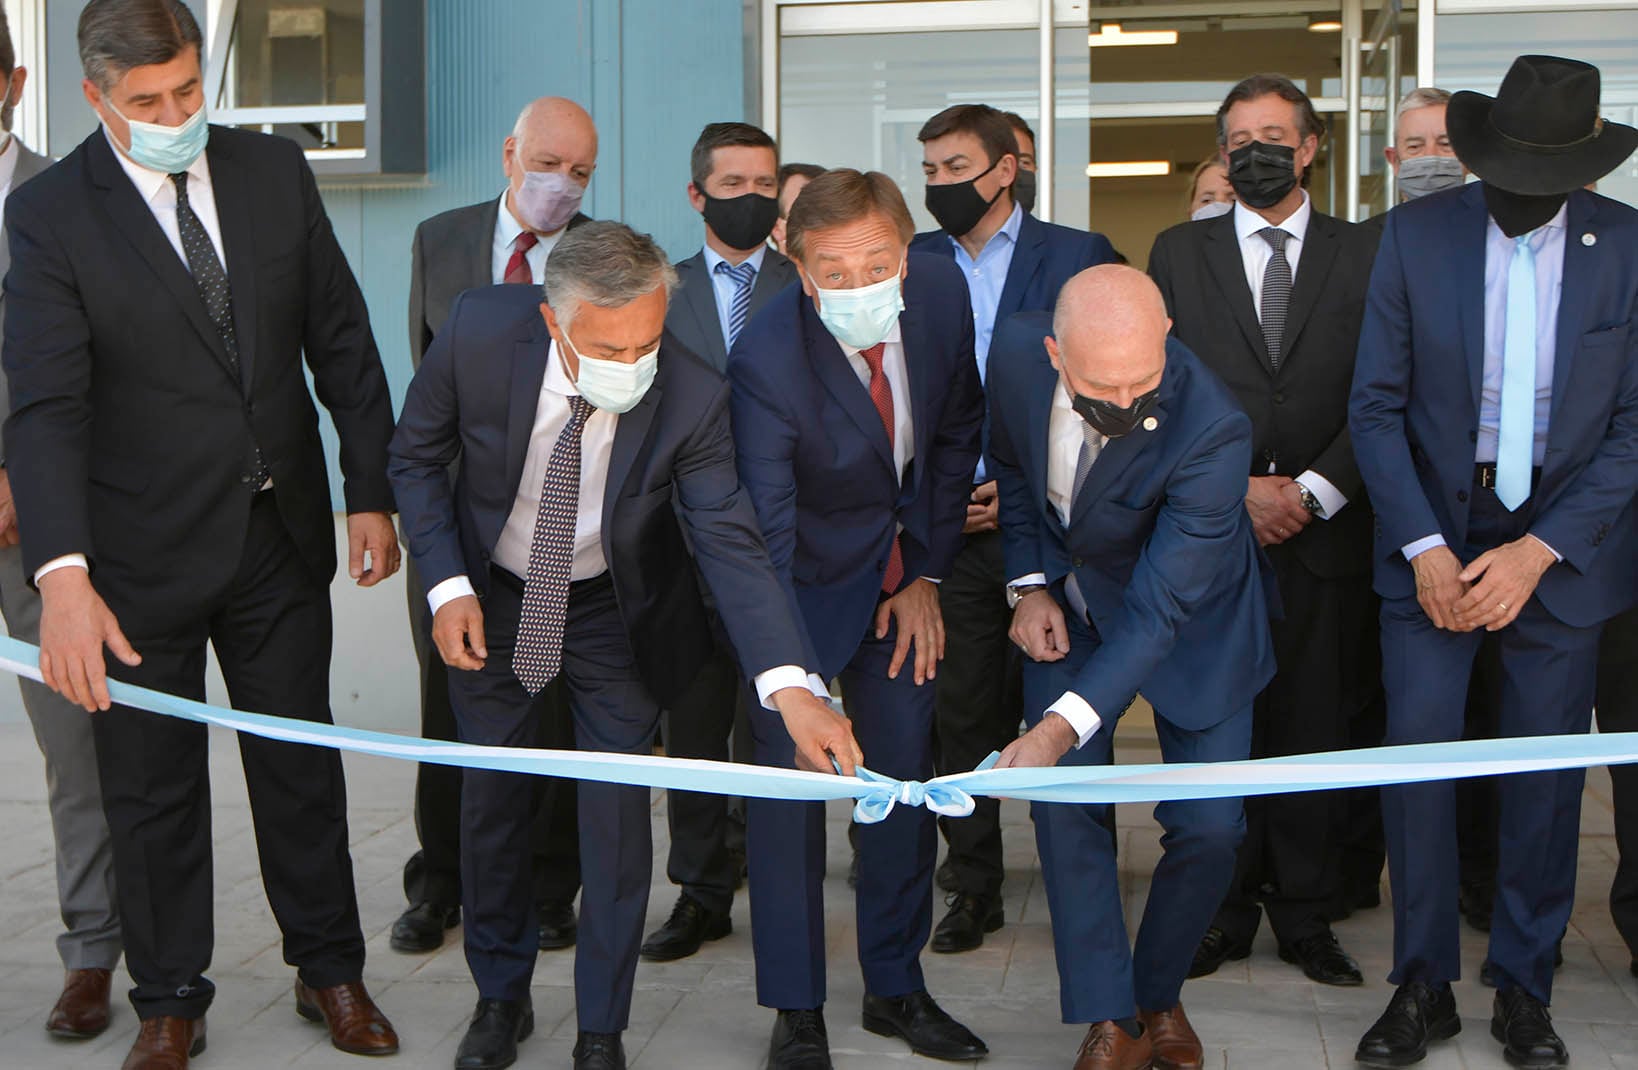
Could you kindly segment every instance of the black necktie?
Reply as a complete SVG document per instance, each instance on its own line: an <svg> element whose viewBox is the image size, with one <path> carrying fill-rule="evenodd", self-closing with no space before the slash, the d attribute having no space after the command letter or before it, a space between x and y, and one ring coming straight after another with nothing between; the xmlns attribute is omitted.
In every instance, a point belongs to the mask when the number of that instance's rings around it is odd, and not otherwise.
<svg viewBox="0 0 1638 1070"><path fill-rule="evenodd" d="M537 694L560 670L580 494L581 448L583 430L593 408L582 396L570 397L570 417L553 447L543 482L533 536L513 658L513 671L529 695Z"/></svg>
<svg viewBox="0 0 1638 1070"><path fill-rule="evenodd" d="M1292 270L1285 254L1285 246L1290 235L1278 227L1268 227L1257 232L1271 247L1271 255L1264 272L1261 289L1261 325L1271 365L1277 371L1280 366L1283 336L1292 286Z"/></svg>

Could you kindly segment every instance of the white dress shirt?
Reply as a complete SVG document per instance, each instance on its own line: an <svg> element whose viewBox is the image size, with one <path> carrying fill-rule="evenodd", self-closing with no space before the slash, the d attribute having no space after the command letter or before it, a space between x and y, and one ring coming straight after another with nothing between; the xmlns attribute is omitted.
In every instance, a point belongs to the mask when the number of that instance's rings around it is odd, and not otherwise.
<svg viewBox="0 0 1638 1070"><path fill-rule="evenodd" d="M1272 255L1272 246L1258 233L1272 224L1237 200L1233 208L1235 231L1248 284L1259 321L1262 315L1261 289L1265 272ZM1288 234L1284 249L1286 259L1290 266L1294 287L1312 211L1311 200L1304 190L1301 205L1277 226ZM1348 503L1348 499L1326 478L1309 468L1293 480L1312 493L1322 507L1316 515L1323 520L1329 520ZM1275 474L1271 464L1269 474Z"/></svg>
<svg viewBox="0 0 1638 1070"><path fill-rule="evenodd" d="M501 285L505 280L506 269L513 253L516 238L526 230L513 214L507 203L507 193L503 193L500 199L492 251L492 282ZM529 267L533 284L542 285L544 266L550 253L567 229L567 225L548 237L536 235L536 244L525 253L525 260Z"/></svg>
<svg viewBox="0 0 1638 1070"><path fill-rule="evenodd" d="M721 335L726 349L729 341L732 308L739 284L730 276L718 272L717 265L728 262L707 244L702 249L705 267L712 284ZM766 257L767 245L761 245L740 263L750 263L753 272L750 282L753 292Z"/></svg>
<svg viewBox="0 0 1638 1070"><path fill-rule="evenodd" d="M901 484L905 473L914 457L914 429L907 366L899 323L895 323L884 342L882 365L892 393L894 412L893 452L896 471ZM853 370L868 392L871 373L868 364L858 349L838 340L839 345Z"/></svg>
<svg viewBox="0 0 1638 1070"><path fill-rule="evenodd" d="M545 478L553 450L571 415L570 399L579 395L558 353L555 341L548 343L547 362L518 490L510 513L493 550L492 562L525 581L528 575L530 554ZM584 425L581 441L580 487L570 574L571 582L593 578L608 571L602 540L602 508L606 497L610 458L619 417L613 413L594 408ZM760 672L754 680L764 706L771 709L771 694L785 687L811 687L809 675L800 666L786 665ZM476 595L469 576L453 576L435 585L426 596L434 616L442 606L457 598Z"/></svg>
<svg viewBox="0 0 1638 1070"><path fill-rule="evenodd" d="M1074 409L1067 391L1060 380L1054 390L1048 429L1047 498L1067 528L1071 510L1075 475L1084 438L1082 429L1083 419ZM1072 691L1066 691L1045 711L1062 716L1077 732L1077 747L1082 746L1095 735L1102 720L1089 703ZM1086 606L1072 571L1065 578L1066 598L1071 602L1071 610L1085 615ZM1045 573L1034 573L1013 580L1008 586L1023 586L1046 583ZM1101 444L1106 446L1108 440L1103 436Z"/></svg>
<svg viewBox="0 0 1638 1070"><path fill-rule="evenodd" d="M187 260L177 220L177 197L175 185L167 174L137 164L123 152L104 127L104 132L117 159L185 267ZM203 152L187 170L189 205L205 230L225 271L227 265L207 156ZM35 572L35 583L51 572L64 567L89 568L85 553L73 553L47 561ZM8 151L14 168L17 153Z"/></svg>

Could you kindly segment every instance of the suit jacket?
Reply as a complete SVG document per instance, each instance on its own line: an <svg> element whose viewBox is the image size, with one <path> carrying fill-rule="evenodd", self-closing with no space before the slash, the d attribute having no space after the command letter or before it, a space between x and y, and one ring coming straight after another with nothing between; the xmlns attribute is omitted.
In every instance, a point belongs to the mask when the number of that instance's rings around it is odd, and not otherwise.
<svg viewBox="0 0 1638 1070"><path fill-rule="evenodd" d="M1484 285L1487 212L1480 183L1403 203L1388 214L1371 282L1350 407L1356 455L1376 509L1375 586L1384 597L1413 597L1414 576L1400 549L1417 539L1440 532L1459 555L1466 544L1484 354ZM1544 574L1535 592L1549 611L1571 626L1595 625L1638 600L1638 539L1632 504L1638 481L1638 211L1608 198L1580 190L1570 193L1549 429L1530 530L1565 558Z"/></svg>
<svg viewBox="0 0 1638 1070"><path fill-rule="evenodd" d="M339 432L347 511L391 511L384 461L393 424L390 397L362 295L332 231L301 148L286 139L212 125L207 150L232 296L241 372L236 374L190 274L98 129L63 160L11 195L6 212L12 258L3 356L14 408L4 428L28 574L60 554L87 553L96 585L134 640L193 621L227 589L241 563L254 489L249 486L257 445L273 477L279 513L305 565L319 582L328 583L335 569L335 536L325 457L303 361Z"/></svg>
<svg viewBox="0 0 1638 1070"><path fill-rule="evenodd" d="M744 329L729 357L734 435L741 478L752 500L773 562L806 627L808 646L827 680L842 669L864 637L878 599L895 531L902 524L901 549L906 584L918 577L947 578L957 554L977 460L984 407L973 354L973 329L967 287L958 270L947 260L911 252L899 323L908 375L914 438L914 459L900 484L884 427L866 389L801 287L783 289Z"/></svg>
<svg viewBox="0 0 1638 1070"><path fill-rule="evenodd" d="M1018 315L998 330L991 351L1006 358L995 362L988 380L992 418L990 464L998 479L1004 550L1009 579L1043 572L1053 590L1073 571L1101 643L1078 675L1074 690L1108 721L1125 709L1141 689L1160 715L1187 731L1208 728L1247 706L1273 676L1275 665L1269 629L1271 572L1256 543L1243 502L1252 433L1249 421L1226 389L1182 343L1169 338L1160 393L1149 414L1156 424L1109 441L1092 467L1066 528L1047 496L1049 426L1053 396L1059 381L1041 341L1051 333L1051 314L1042 312Z"/></svg>
<svg viewBox="0 0 1638 1070"><path fill-rule="evenodd" d="M618 418L602 512L602 546L641 678L655 699L666 706L681 696L713 646L693 566L707 581L748 676L785 664L810 666L735 471L726 381L668 335L662 342L656 379L638 406ZM503 285L468 291L456 299L449 320L411 383L391 451L390 472L411 554L428 589L464 573L481 595L487 592L491 555L517 496L546 367L548 336L532 289ZM459 453L465 458L453 487L448 464ZM691 538L693 561L684 542L683 525Z"/></svg>
<svg viewBox="0 0 1638 1070"><path fill-rule="evenodd" d="M717 309L713 283L702 250L675 265L679 284L668 309L666 327L687 348L704 358L720 373L726 370L728 354ZM770 248L764 255L763 266L756 274L750 298L749 316L753 316L763 308L774 295L800 279L792 261Z"/></svg>
<svg viewBox="0 0 1638 1070"><path fill-rule="evenodd" d="M1061 287L1072 277L1088 267L1116 262L1115 250L1104 235L1044 222L1027 212L1022 215L1018 237L997 310L996 327L1018 311L1053 310ZM938 254L954 262L955 249L949 235L943 229L918 234L911 244L911 251Z"/></svg>
<svg viewBox="0 0 1638 1070"><path fill-rule="evenodd" d="M1311 572L1323 577L1364 576L1370 568L1371 508L1353 455L1347 408L1365 296L1377 237L1368 229L1316 212L1311 215L1294 281L1277 372L1271 364L1244 269L1232 214L1176 225L1156 237L1148 270L1160 288L1173 322L1173 334L1227 385L1253 423L1253 448L1248 475L1278 474L1292 478L1311 468L1347 496L1348 504L1329 520L1316 519L1285 544Z"/></svg>
<svg viewBox="0 0 1638 1070"><path fill-rule="evenodd" d="M14 135L12 145L19 155L15 167L11 189L14 192L31 178L45 170L52 163L49 159L27 149ZM0 280L6 275L11 265L9 243L4 226L0 223ZM9 414L10 408L9 388L4 373L0 370L0 419ZM0 337L3 337L3 327L6 307L4 290L0 288ZM4 464L4 446L0 444L0 465Z"/></svg>
<svg viewBox="0 0 1638 1070"><path fill-rule="evenodd" d="M418 368L437 331L444 325L456 297L465 290L493 285L492 259L500 200L499 196L479 203L443 212L418 224L412 243L412 275L409 306L409 323L412 366ZM588 217L578 212L566 226L572 228L588 221Z"/></svg>

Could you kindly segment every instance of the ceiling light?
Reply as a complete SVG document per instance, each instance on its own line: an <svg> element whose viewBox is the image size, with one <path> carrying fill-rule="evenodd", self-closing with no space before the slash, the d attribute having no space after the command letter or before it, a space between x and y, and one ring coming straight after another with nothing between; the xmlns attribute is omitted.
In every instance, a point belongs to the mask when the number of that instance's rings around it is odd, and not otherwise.
<svg viewBox="0 0 1638 1070"><path fill-rule="evenodd" d="M1113 23L1102 23L1098 32L1089 34L1088 41L1089 47L1156 45L1175 45L1178 41L1178 31L1172 30L1122 32L1120 25Z"/></svg>
<svg viewBox="0 0 1638 1070"><path fill-rule="evenodd" d="M1173 171L1170 161L1126 161L1124 162L1094 162L1087 166L1086 173L1089 178L1144 177L1157 177L1170 175Z"/></svg>
<svg viewBox="0 0 1638 1070"><path fill-rule="evenodd" d="M1328 16L1316 16L1311 17L1308 27L1309 32L1318 33L1332 33L1341 32L1343 25L1339 18Z"/></svg>

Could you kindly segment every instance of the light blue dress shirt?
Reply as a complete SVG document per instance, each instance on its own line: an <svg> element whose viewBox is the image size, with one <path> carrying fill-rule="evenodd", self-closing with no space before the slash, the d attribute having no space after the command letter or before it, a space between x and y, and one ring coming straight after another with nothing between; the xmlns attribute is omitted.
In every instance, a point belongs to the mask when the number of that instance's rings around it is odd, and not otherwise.
<svg viewBox="0 0 1638 1070"><path fill-rule="evenodd" d="M956 262L967 282L973 312L975 333L975 353L981 383L986 379L988 354L995 328L999 304L1013 257L1023 214L1022 205L1016 205L1003 227L988 240L975 260L955 237L950 237ZM985 466L981 457L975 476L976 484L988 481Z"/></svg>
<svg viewBox="0 0 1638 1070"><path fill-rule="evenodd" d="M730 335L729 327L732 304L737 290L737 284L732 277L717 271L717 265L728 262L707 244L703 249L706 271L712 282L721 335L726 348ZM754 291L757 276L761 272L767 250L767 245L761 245L741 263L750 263L754 271L751 284Z"/></svg>

